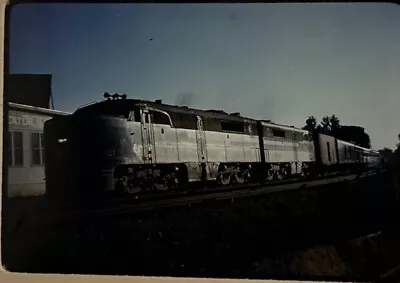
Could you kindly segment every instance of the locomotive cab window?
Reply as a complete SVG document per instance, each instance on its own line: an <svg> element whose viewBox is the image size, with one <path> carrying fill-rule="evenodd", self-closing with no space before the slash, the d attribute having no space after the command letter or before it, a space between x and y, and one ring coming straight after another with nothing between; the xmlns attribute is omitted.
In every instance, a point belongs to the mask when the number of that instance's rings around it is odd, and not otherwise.
<svg viewBox="0 0 400 283"><path fill-rule="evenodd" d="M158 124L167 125L171 126L168 116L163 113L155 111L151 111L153 123Z"/></svg>
<svg viewBox="0 0 400 283"><path fill-rule="evenodd" d="M221 130L221 125L220 120L213 118L206 117L208 118L203 118L203 129L209 131L213 131L220 132Z"/></svg>
<svg viewBox="0 0 400 283"><path fill-rule="evenodd" d="M173 123L176 128L187 129L197 129L197 116L192 114L182 113L170 113Z"/></svg>
<svg viewBox="0 0 400 283"><path fill-rule="evenodd" d="M285 138L286 136L286 135L285 131L277 129L272 129L272 133L274 137L276 137Z"/></svg>
<svg viewBox="0 0 400 283"><path fill-rule="evenodd" d="M130 112L128 119L130 121L136 122L140 122L141 121L140 116L140 111L139 109L135 109L131 111Z"/></svg>
<svg viewBox="0 0 400 283"><path fill-rule="evenodd" d="M231 132L238 132L243 133L244 131L244 123L240 122L228 121L221 121L221 129L222 131Z"/></svg>

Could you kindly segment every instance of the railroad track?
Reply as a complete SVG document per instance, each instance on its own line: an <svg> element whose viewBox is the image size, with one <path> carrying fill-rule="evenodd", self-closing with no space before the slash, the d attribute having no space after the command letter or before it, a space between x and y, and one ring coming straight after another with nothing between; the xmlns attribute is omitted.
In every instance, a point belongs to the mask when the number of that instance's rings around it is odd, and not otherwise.
<svg viewBox="0 0 400 283"><path fill-rule="evenodd" d="M391 269L386 271L380 275L380 278L386 281L393 280L392 282L398 282L400 279L400 264L395 267Z"/></svg>
<svg viewBox="0 0 400 283"><path fill-rule="evenodd" d="M240 185L231 185L223 187L214 186L192 192L186 192L188 191L180 192L158 193L137 195L118 197L114 197L107 199L99 199L86 201L84 205L92 208L108 206L112 206L128 204L130 205L150 202L155 201L164 201L176 199L180 197L199 197L216 193L230 193L236 191L250 189L256 189L270 187L280 186L302 182L310 182L320 180L331 179L335 177L346 176L350 174L348 173L340 173L331 173L316 177L311 180L307 178L303 177L292 178L283 180L268 181L267 183L263 184L256 183ZM71 204L66 204L58 209L65 210L71 209L75 206ZM354 174L358 173L350 173Z"/></svg>
<svg viewBox="0 0 400 283"><path fill-rule="evenodd" d="M101 197L84 201L83 205L93 208L100 207L122 205L128 203L131 205L152 201L172 199L188 196L199 196L219 192L229 192L246 189L256 189L262 187L269 187L307 181L312 181L305 177L299 177L295 178L290 178L283 180L279 180L269 181L263 184L256 183L240 185L231 185L223 187L218 187L216 185L190 192L169 192L165 193L161 192L153 193L145 193L137 195L131 195L119 197L110 195L105 195ZM44 213L49 210L56 211L66 211L74 209L77 205L69 202L56 202L50 199L45 195L20 199L10 199L7 204L8 210L12 211L16 208L15 204L24 206L26 211L26 205L30 206L33 204L35 212L33 213ZM315 177L311 180L318 180L332 178L332 177L345 175L350 173L332 173L321 176Z"/></svg>
<svg viewBox="0 0 400 283"><path fill-rule="evenodd" d="M108 199L87 201L79 206L84 208L83 214L87 213L91 210L95 214L99 214L99 211L105 211L105 208L118 208L122 211L134 208L147 209L158 204L160 206L170 205L175 202L178 205L182 202L188 201L192 203L196 202L207 201L224 198L227 195L233 194L233 197L237 197L236 192L243 190L250 191L254 191L261 188L269 190L272 192L276 191L275 186L281 190L285 190L283 186L297 183L301 183L327 179L331 179L343 175L347 173L331 173L309 180L303 177L299 178L293 178L280 181L273 181L263 185L257 184L253 184L242 186L231 186L223 188L212 187L204 191L198 191L194 193L186 193L182 192L167 194L146 195L137 197L134 196ZM44 196L33 197L20 199L11 199L4 203L2 209L9 216L5 217L6 221L3 224L3 229L8 230L21 229L21 224L30 226L34 223L41 222L45 223L49 222L54 222L54 219L76 218L81 213L76 210L77 205L65 203L57 203ZM238 195L246 194L246 191ZM116 213L114 209L111 213ZM266 192L263 189L261 193Z"/></svg>
<svg viewBox="0 0 400 283"><path fill-rule="evenodd" d="M309 188L347 181L351 181L372 176L377 174L376 170L372 170L362 173L354 173L349 175L318 179L318 180L295 182L280 183L275 185L261 186L249 186L245 188L226 191L211 191L199 194L182 196L159 200L147 200L142 203L138 202L134 203L114 203L114 205L107 204L107 206L98 205L100 207L88 206L90 208L82 207L81 209L67 210L61 213L45 214L36 216L36 221L25 221L25 227L37 224L54 224L62 221L79 219L83 216L112 216L142 211L146 211L163 208L186 205L190 205L198 203L223 200L247 197L299 189Z"/></svg>
<svg viewBox="0 0 400 283"><path fill-rule="evenodd" d="M185 197L177 199L165 200L143 203L134 208L129 204L116 207L111 207L107 209L96 210L89 212L93 215L100 215L105 214L110 215L116 213L124 213L128 210L134 209L136 211L145 210L149 210L185 204L194 204L212 200L216 201L220 200L240 198L245 197L249 197L271 193L299 189L308 188L346 181L355 180L359 178L363 178L377 174L374 172L365 172L360 175L356 174L334 178L310 181L306 181L293 183L280 184L273 186L256 187L226 192L218 192L200 195Z"/></svg>

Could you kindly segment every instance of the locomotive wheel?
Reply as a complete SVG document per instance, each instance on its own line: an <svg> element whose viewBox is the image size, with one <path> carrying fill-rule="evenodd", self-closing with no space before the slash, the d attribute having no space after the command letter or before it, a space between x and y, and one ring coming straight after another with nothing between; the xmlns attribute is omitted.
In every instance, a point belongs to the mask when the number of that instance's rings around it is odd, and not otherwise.
<svg viewBox="0 0 400 283"><path fill-rule="evenodd" d="M284 179L284 177L287 173L286 169L284 168L283 168L277 172L277 179L280 180Z"/></svg>
<svg viewBox="0 0 400 283"><path fill-rule="evenodd" d="M169 189L167 184L155 183L153 186L154 189L158 191L168 191L168 189Z"/></svg>
<svg viewBox="0 0 400 283"><path fill-rule="evenodd" d="M237 172L235 175L235 181L239 184L244 184L245 180L243 174L241 172Z"/></svg>
<svg viewBox="0 0 400 283"><path fill-rule="evenodd" d="M219 179L220 183L225 186L230 184L231 178L231 173L220 172Z"/></svg>
<svg viewBox="0 0 400 283"><path fill-rule="evenodd" d="M272 169L268 170L267 180L270 181L272 181L274 178L274 173Z"/></svg>
<svg viewBox="0 0 400 283"><path fill-rule="evenodd" d="M179 181L177 177L176 176L172 176L168 178L167 183L168 188L172 191L177 191L179 187Z"/></svg>
<svg viewBox="0 0 400 283"><path fill-rule="evenodd" d="M141 181L139 184L139 186L135 186L133 183L133 180L129 179L131 180L127 180L125 188L125 192L129 194L134 194L139 192L142 190L140 186Z"/></svg>
<svg viewBox="0 0 400 283"><path fill-rule="evenodd" d="M137 193L141 191L141 188L139 187L126 187L126 192L129 194L133 194Z"/></svg>

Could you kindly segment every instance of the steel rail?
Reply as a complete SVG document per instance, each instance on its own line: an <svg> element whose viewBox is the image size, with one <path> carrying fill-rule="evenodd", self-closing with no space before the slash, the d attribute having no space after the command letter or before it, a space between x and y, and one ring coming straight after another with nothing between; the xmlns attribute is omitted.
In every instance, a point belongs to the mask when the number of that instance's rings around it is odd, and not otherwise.
<svg viewBox="0 0 400 283"><path fill-rule="evenodd" d="M265 186L261 188L251 188L226 192L218 192L200 195L186 196L178 198L153 201L148 201L144 203L130 203L122 205L112 206L108 207L94 208L81 207L78 209L50 215L45 215L39 216L40 222L57 222L65 220L71 220L85 216L109 216L134 212L145 211L170 207L194 204L209 201L215 201L240 198L287 191L299 189L304 189L349 181L353 181L375 175L378 173L374 171L368 171L360 174L350 174L350 175L333 178L318 180L306 181L288 184L281 184L274 186Z"/></svg>

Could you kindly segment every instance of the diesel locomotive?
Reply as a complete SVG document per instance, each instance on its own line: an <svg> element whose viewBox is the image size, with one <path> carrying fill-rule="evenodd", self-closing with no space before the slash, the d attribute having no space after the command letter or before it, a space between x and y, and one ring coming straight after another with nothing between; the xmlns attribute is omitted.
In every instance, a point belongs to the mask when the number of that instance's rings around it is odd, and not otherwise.
<svg viewBox="0 0 400 283"><path fill-rule="evenodd" d="M166 191L189 190L194 182L206 185L210 182L217 182L222 187L232 184L261 183L296 176L312 176L328 172L362 168L368 166L377 166L380 157L377 152L322 134L311 135L308 131L289 126L278 125L270 121L260 120L243 117L238 113L227 113L221 110L203 110L164 104L160 100L150 101L134 99L127 99L126 95L111 95L105 93L105 100L81 107L71 115L56 117L45 122L44 130L45 142L45 154L46 194L65 197L70 194L82 196L89 196L112 193L133 194L148 191Z"/></svg>

